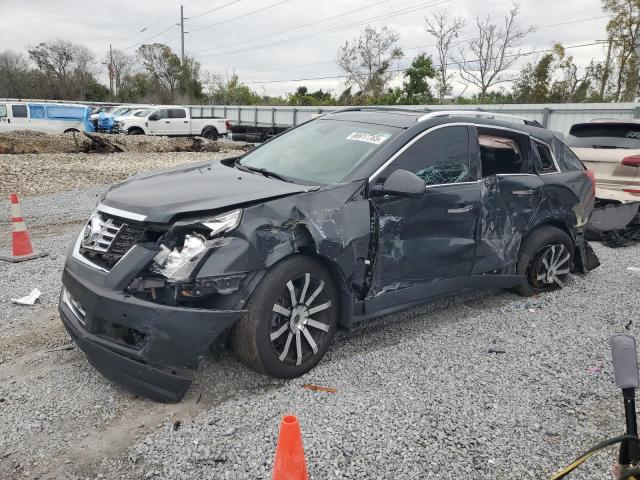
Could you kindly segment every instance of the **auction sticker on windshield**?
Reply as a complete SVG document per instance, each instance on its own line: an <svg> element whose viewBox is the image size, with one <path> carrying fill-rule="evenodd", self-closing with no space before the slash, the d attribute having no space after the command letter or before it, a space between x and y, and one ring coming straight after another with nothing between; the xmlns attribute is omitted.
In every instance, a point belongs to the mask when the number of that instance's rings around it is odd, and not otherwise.
<svg viewBox="0 0 640 480"><path fill-rule="evenodd" d="M387 139L390 135L386 134L386 135L373 134L361 132L353 132L345 139L350 140L365 142L374 144L379 145Z"/></svg>

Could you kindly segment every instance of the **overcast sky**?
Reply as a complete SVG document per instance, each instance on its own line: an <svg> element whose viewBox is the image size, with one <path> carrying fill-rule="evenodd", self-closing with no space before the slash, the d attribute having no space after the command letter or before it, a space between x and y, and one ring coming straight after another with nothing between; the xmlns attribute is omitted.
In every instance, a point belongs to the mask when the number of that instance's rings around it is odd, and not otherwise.
<svg viewBox="0 0 640 480"><path fill-rule="evenodd" d="M61 38L84 44L91 48L101 62L111 44L132 54L140 43L162 42L168 44L176 53L180 51L179 5L184 4L185 26L185 51L200 61L204 69L223 76L235 70L243 81L260 93L279 94L290 92L303 83L311 89L324 88L340 93L344 87L344 79L339 78L294 82L260 83L270 81L336 76L342 73L334 61L340 44L355 38L367 23L377 27L386 25L398 31L406 59L397 66L404 67L420 50L435 56L432 38L424 31L424 16L441 7L467 19L467 26L461 38L473 37L475 17L489 15L496 19L506 13L513 3L509 0L320 0L152 0L95 2L74 0L0 0L0 17L2 21L0 48L26 52L29 47L53 38ZM538 29L523 42L522 51L544 50L557 40L566 46L586 44L605 38L606 21L599 0L522 0L520 22ZM567 50L583 68L591 58L604 58L604 46L597 45ZM273 7L235 19L234 18L272 5ZM464 85L457 83L455 89L458 94ZM99 65L105 78L107 68Z"/></svg>

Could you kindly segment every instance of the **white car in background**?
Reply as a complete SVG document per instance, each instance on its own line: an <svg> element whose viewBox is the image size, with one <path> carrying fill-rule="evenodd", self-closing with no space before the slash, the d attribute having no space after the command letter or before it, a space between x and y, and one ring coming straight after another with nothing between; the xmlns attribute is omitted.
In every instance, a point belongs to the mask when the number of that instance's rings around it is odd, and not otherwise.
<svg viewBox="0 0 640 480"><path fill-rule="evenodd" d="M121 118L114 125L114 129L122 133L133 135L156 135L179 136L201 136L211 140L216 140L221 136L227 136L231 128L230 120L216 117L206 112L207 109L212 112L212 108L173 106L154 106L146 116L134 115Z"/></svg>
<svg viewBox="0 0 640 480"><path fill-rule="evenodd" d="M596 181L596 198L617 203L635 202L640 201L640 120L604 119L597 119L584 123L574 124L564 141L585 165L589 169L595 173Z"/></svg>
<svg viewBox="0 0 640 480"><path fill-rule="evenodd" d="M48 103L9 101L0 103L0 132L25 130L38 131L51 134L86 131L95 131L89 119L90 107L78 104Z"/></svg>

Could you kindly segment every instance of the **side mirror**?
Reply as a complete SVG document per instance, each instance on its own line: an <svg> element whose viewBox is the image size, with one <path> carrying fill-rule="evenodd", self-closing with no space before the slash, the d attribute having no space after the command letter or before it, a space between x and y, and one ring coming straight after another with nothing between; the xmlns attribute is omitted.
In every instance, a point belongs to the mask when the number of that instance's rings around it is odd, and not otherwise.
<svg viewBox="0 0 640 480"><path fill-rule="evenodd" d="M158 119L158 118L157 114L153 113L155 114L151 114L148 118L149 121L157 121Z"/></svg>
<svg viewBox="0 0 640 480"><path fill-rule="evenodd" d="M639 376L637 360L636 345L635 339L632 336L619 334L610 337L610 344L611 348L615 380L616 385L621 389L636 389L639 385Z"/></svg>
<svg viewBox="0 0 640 480"><path fill-rule="evenodd" d="M425 182L415 174L406 170L401 169L397 169L387 178L381 186L376 184L371 190L380 194L387 194L415 198L421 197L425 191Z"/></svg>

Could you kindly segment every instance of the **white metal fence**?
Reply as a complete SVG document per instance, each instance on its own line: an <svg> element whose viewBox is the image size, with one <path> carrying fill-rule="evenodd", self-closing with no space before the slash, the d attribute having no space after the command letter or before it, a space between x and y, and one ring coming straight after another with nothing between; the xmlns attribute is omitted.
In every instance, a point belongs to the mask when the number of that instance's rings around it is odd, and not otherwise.
<svg viewBox="0 0 640 480"><path fill-rule="evenodd" d="M640 103L590 103L588 104L520 104L498 105L453 105L449 106L435 105L407 106L402 107L420 110L480 110L517 116L530 120L536 120L547 128L567 134L571 125L597 118L640 119ZM338 110L345 107L288 107L240 106L207 106L202 108L213 108L214 116L227 118L236 124L260 126L295 126L320 114Z"/></svg>
<svg viewBox="0 0 640 480"><path fill-rule="evenodd" d="M571 125L595 118L640 119L640 103L578 103L574 104L514 104L496 105L492 104L484 105L440 105L396 106L398 107L422 110L480 110L513 115L540 122L545 127L567 134ZM317 107L265 106L188 105L193 108L202 110L203 114L230 119L232 123L259 126L294 126L306 121L320 114L338 110L346 107L330 106ZM85 102L89 105L99 105L96 103ZM9 99L0 99L0 101L12 101ZM82 103L82 102L67 102L65 103Z"/></svg>

